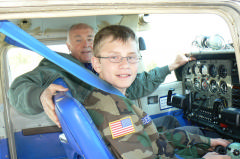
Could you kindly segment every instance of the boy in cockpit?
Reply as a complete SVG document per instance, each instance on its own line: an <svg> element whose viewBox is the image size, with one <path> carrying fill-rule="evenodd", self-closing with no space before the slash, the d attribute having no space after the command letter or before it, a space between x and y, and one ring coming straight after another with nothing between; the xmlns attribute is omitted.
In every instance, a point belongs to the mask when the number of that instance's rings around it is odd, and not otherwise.
<svg viewBox="0 0 240 159"><path fill-rule="evenodd" d="M109 147L116 158L134 159L147 158L177 158L177 154L184 158L198 158L203 157L207 159L212 158L231 158L225 155L220 155L214 152L208 153L209 148L219 145L226 147L229 143L227 140L221 139L213 139L198 135L194 135L182 130L168 130L159 134L151 119L147 114L137 107L127 98L107 93L95 88L85 101L84 104L106 143ZM94 54L92 58L92 63L93 67L98 74L100 78L106 81L125 95L127 89L132 83L136 77L138 68L138 62L142 59L138 54L137 42L134 32L128 27L117 25L113 25L104 28L97 33L95 37L93 46Z"/></svg>

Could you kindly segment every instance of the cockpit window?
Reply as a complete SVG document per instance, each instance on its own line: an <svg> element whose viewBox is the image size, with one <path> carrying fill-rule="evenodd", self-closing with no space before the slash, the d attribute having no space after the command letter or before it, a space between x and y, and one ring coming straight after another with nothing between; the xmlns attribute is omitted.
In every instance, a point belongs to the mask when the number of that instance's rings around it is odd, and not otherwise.
<svg viewBox="0 0 240 159"><path fill-rule="evenodd" d="M9 66L9 84L17 77L23 74L32 70L36 67L37 67L39 63L43 58L42 56L37 53L21 48L15 47L13 47L9 49L7 53L7 58ZM58 45L47 45L51 50L59 52L67 53L69 52L66 45L65 44L62 44Z"/></svg>
<svg viewBox="0 0 240 159"><path fill-rule="evenodd" d="M146 50L142 52L143 62L147 71L157 66L161 67L169 64L173 61L176 54L183 53L187 53L191 52L198 51L203 48L197 47L194 43L195 40L200 37L209 37L213 36L218 35L223 38L226 44L231 44L232 42L230 31L226 22L223 18L217 15L213 14L154 14L152 15L146 15L147 22L143 24L139 24L139 30L138 35L144 38L146 45ZM171 75L167 76L165 83L176 81L175 75L172 71Z"/></svg>

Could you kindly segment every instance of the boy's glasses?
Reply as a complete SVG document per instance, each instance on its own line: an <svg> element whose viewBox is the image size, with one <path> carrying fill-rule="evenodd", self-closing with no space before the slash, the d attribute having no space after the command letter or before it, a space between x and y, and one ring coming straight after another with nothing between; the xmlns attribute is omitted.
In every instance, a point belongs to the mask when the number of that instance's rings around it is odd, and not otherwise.
<svg viewBox="0 0 240 159"><path fill-rule="evenodd" d="M107 59L111 62L114 63L118 63L122 62L123 58L126 58L128 62L132 64L137 63L140 61L141 61L142 57L140 56L130 56L124 57L120 56L116 56L102 57L98 56L97 58L103 58Z"/></svg>

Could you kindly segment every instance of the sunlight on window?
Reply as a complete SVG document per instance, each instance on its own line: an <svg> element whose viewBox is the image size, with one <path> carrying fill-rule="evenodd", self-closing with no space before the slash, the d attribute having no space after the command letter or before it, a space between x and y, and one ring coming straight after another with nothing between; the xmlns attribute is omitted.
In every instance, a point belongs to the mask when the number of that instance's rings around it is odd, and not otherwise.
<svg viewBox="0 0 240 159"><path fill-rule="evenodd" d="M35 68L38 64L39 62L43 57L36 53L25 49L19 48L11 48L8 50L7 57L9 64L10 73L9 78L10 76L10 83L17 77L22 74L26 72L30 71Z"/></svg>
<svg viewBox="0 0 240 159"><path fill-rule="evenodd" d="M143 31L138 33L138 35L144 38L146 44L147 50L142 52L143 62L147 71L155 67L156 66L161 67L169 64L174 61L176 54L184 53L188 53L193 51L192 43L198 35L211 36L217 34L221 35L224 39L226 43L231 43L232 41L230 32L226 22L220 17L216 15L212 14L160 14L154 15L150 15L150 23L148 24L150 28L148 31ZM171 82L176 80L174 73L172 73L164 82Z"/></svg>
<svg viewBox="0 0 240 159"><path fill-rule="evenodd" d="M54 51L64 53L69 53L69 51L66 45L67 44L62 44L60 45L48 45L49 48Z"/></svg>
<svg viewBox="0 0 240 159"><path fill-rule="evenodd" d="M37 67L39 63L43 58L42 56L37 53L31 51L26 49L14 47L15 48L10 48L7 53L7 60L8 58L10 72L9 76L10 80L9 83L11 84L12 81L17 77L23 74L32 70L36 67ZM48 47L52 50L57 52L68 53L69 53L67 46L64 44L60 44L62 45L50 45L46 47Z"/></svg>

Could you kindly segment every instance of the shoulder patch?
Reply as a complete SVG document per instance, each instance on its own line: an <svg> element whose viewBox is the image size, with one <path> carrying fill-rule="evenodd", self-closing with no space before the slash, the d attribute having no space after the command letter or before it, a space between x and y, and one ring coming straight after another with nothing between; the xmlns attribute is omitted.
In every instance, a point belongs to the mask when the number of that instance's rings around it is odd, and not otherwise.
<svg viewBox="0 0 240 159"><path fill-rule="evenodd" d="M141 119L143 123L143 125L146 125L152 121L149 115L147 114L146 116Z"/></svg>
<svg viewBox="0 0 240 159"><path fill-rule="evenodd" d="M130 134L135 132L135 130L132 120L130 116L123 118L109 123L109 127L112 135L113 140L114 139Z"/></svg>

